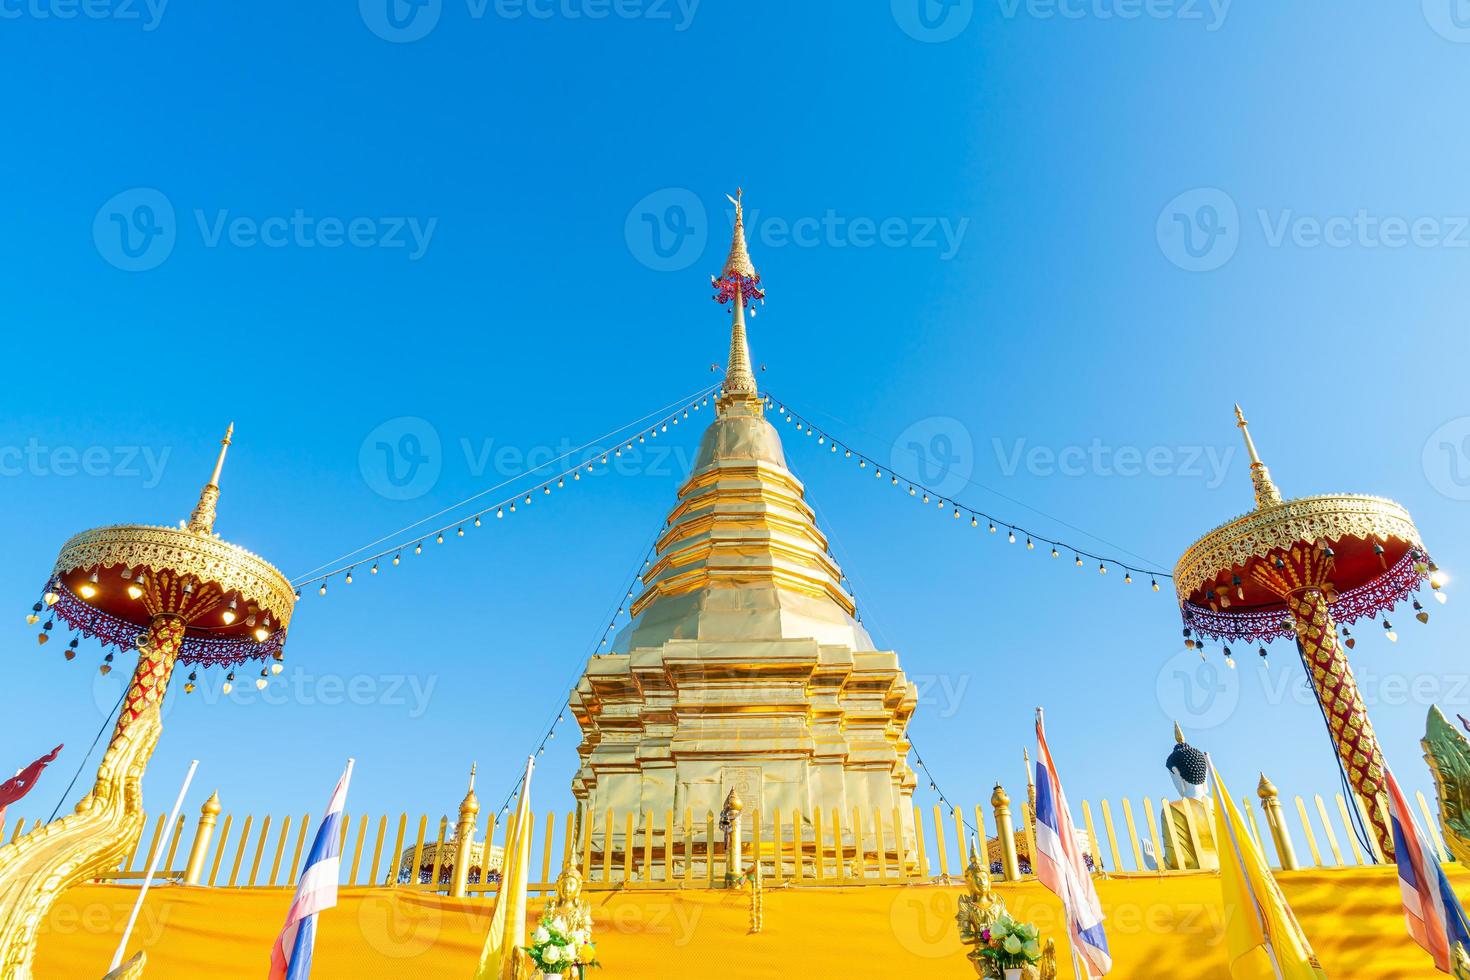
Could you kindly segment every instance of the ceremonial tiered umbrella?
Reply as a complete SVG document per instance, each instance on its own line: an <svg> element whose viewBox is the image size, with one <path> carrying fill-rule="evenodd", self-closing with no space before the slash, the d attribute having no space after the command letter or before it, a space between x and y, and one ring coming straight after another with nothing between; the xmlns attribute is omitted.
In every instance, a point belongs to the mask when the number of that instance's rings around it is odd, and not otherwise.
<svg viewBox="0 0 1470 980"><path fill-rule="evenodd" d="M221 471L233 431L232 425L223 440L215 469L188 521L177 526L117 525L82 532L64 543L40 606L84 637L95 638L105 647L139 650L140 656L118 723L119 733L143 706L161 700L176 662L191 665L232 667L254 661L278 665L296 595L283 574L257 555L223 540L213 531ZM39 638L44 641L54 623L49 619Z"/></svg>
<svg viewBox="0 0 1470 980"><path fill-rule="evenodd" d="M1223 642L1226 659L1234 666L1230 642L1263 643L1278 637L1294 637L1324 712L1339 758L1385 856L1393 854L1393 836L1381 803L1386 789L1384 760L1345 651L1355 644L1346 625L1383 614L1382 627L1390 642L1398 639L1386 615L1400 602L1409 601L1421 623L1429 617L1416 595L1427 581L1439 601L1444 601L1441 576L1428 555L1408 511L1393 501L1372 496L1340 494L1283 499L1258 455L1241 410L1236 406L1237 424L1245 436L1257 509L1210 532L1186 551L1177 564L1174 577L1183 617L1186 644L1202 648L1206 636Z"/></svg>
<svg viewBox="0 0 1470 980"><path fill-rule="evenodd" d="M213 532L221 471L234 426L224 437L214 471L189 519L178 526L120 525L85 531L65 542L42 595L27 618L32 624L46 617L37 640L45 647L58 622L113 649L138 651L138 659L93 789L70 814L0 848L0 976L26 978L40 922L57 895L72 884L111 870L132 849L142 831L141 778L161 731L160 708L176 663L233 667L252 661L261 663L260 685L279 664L296 595L287 579L263 558L225 541ZM75 637L66 648L67 659L73 659L79 641ZM101 670L108 671L114 654L109 652Z"/></svg>

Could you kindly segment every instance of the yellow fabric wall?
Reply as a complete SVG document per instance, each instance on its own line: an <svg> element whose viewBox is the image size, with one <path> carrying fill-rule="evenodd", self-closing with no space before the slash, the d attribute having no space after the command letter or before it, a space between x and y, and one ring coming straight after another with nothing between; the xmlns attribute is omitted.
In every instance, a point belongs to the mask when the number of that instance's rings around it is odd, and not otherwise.
<svg viewBox="0 0 1470 980"><path fill-rule="evenodd" d="M800 977L972 977L957 939L953 918L960 887L775 888L767 885L764 932L748 936L749 894L714 891L593 893L602 978L725 976L795 980ZM321 920L313 980L409 977L471 978L489 919L489 903L380 888L343 889L340 905ZM152 889L129 950L146 949L149 980L264 976L270 949L291 897L290 891L161 887ZM1406 937L1393 868L1285 873L1279 878L1330 978L1345 980L1420 980L1435 975L1426 956ZM1212 873L1182 876L1123 876L1099 882L1118 978L1222 978L1224 974L1218 879ZM41 980L102 977L137 890L128 887L90 884L68 892L51 913L40 942L35 974ZM1059 907L1038 883L1028 882L997 887L1013 913L1058 936ZM1470 872L1453 869L1450 876L1463 896L1470 891Z"/></svg>

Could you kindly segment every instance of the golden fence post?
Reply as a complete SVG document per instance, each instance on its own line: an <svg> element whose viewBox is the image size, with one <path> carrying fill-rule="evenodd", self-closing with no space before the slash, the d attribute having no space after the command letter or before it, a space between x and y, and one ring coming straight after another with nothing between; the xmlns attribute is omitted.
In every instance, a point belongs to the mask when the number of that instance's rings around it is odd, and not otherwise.
<svg viewBox="0 0 1470 980"><path fill-rule="evenodd" d="M586 825L583 829L581 865L580 871L584 881L590 881L591 861L591 845L594 828L593 822L596 816L590 807L584 808Z"/></svg>
<svg viewBox="0 0 1470 980"><path fill-rule="evenodd" d="M783 881L784 875L782 845L783 831L781 810L777 807L773 812L773 841L771 850L773 855L773 878L778 884Z"/></svg>
<svg viewBox="0 0 1470 980"><path fill-rule="evenodd" d="M820 881L825 879L825 845L823 839L823 831L822 810L819 805L813 808L813 821L815 841L815 878Z"/></svg>
<svg viewBox="0 0 1470 980"><path fill-rule="evenodd" d="M923 844L923 814L919 812L919 808L914 807L914 864L921 880L929 876L929 855Z"/></svg>
<svg viewBox="0 0 1470 980"><path fill-rule="evenodd" d="M144 872L151 865L157 850L161 845L161 841L164 825L167 819L167 814L160 814L157 821L152 839L142 866Z"/></svg>
<svg viewBox="0 0 1470 980"><path fill-rule="evenodd" d="M242 863L244 853L250 833L253 816L247 815L240 834L228 883L231 888L235 886Z"/></svg>
<svg viewBox="0 0 1470 980"><path fill-rule="evenodd" d="M612 807L607 807L605 814L601 867L602 881L608 884L612 879L611 864L613 845L614 815Z"/></svg>
<svg viewBox="0 0 1470 980"><path fill-rule="evenodd" d="M705 855L706 887L712 889L715 881L715 821L713 812L707 810Z"/></svg>
<svg viewBox="0 0 1470 980"><path fill-rule="evenodd" d="M208 886L214 886L229 837L232 819L232 815L227 815L221 828L208 880Z"/></svg>
<svg viewBox="0 0 1470 980"><path fill-rule="evenodd" d="M543 845L543 854L541 883L550 884L554 880L551 875L551 864L554 845L555 823L555 812L549 809L546 816L545 827L545 839Z"/></svg>
<svg viewBox="0 0 1470 980"><path fill-rule="evenodd" d="M1346 832L1346 836L1355 858L1356 864L1360 866L1364 863L1362 850L1353 828L1351 819L1346 802L1342 794L1338 793L1335 797L1342 823Z"/></svg>
<svg viewBox="0 0 1470 980"><path fill-rule="evenodd" d="M763 840L761 822L761 812L758 806L753 812L753 829L750 858L747 863L753 866L751 872L752 878L759 879L761 875L761 865L763 850Z"/></svg>
<svg viewBox="0 0 1470 980"><path fill-rule="evenodd" d="M1135 859L1135 870L1142 873L1147 870L1130 798L1122 797L1122 804L1125 820L1125 824L1129 833L1131 850Z"/></svg>
<svg viewBox="0 0 1470 980"><path fill-rule="evenodd" d="M673 881L676 873L675 848L676 827L674 813L672 808L666 808L664 818L663 880L667 883Z"/></svg>
<svg viewBox="0 0 1470 980"><path fill-rule="evenodd" d="M1161 874L1169 870L1177 870L1168 867L1166 860L1158 823L1152 801L1150 797L1145 796L1143 800L1144 813L1152 842L1158 870Z"/></svg>
<svg viewBox="0 0 1470 980"><path fill-rule="evenodd" d="M804 872L804 827L800 806L792 812L793 860L793 879L798 882L802 879Z"/></svg>
<svg viewBox="0 0 1470 980"><path fill-rule="evenodd" d="M936 803L933 807L933 814L938 873L937 877L946 877L948 873L947 849L945 837L945 829L940 805Z"/></svg>
<svg viewBox="0 0 1470 980"><path fill-rule="evenodd" d="M1323 862L1311 824L1302 797L1296 796L1295 802L1309 848L1316 867L1324 867Z"/></svg>
<svg viewBox="0 0 1470 980"><path fill-rule="evenodd" d="M291 825L292 819L288 813L283 821L278 839L271 869L266 885L274 885L279 871L284 852L285 845Z"/></svg>
<svg viewBox="0 0 1470 980"><path fill-rule="evenodd" d="M957 807L952 807L952 811L957 839L957 856L960 876L963 877L967 865L966 842L966 835L962 810Z"/></svg>
<svg viewBox="0 0 1470 980"><path fill-rule="evenodd" d="M1417 803L1425 821L1424 825L1441 862L1445 863L1449 861L1449 856L1440 835L1438 824L1432 814L1422 791L1415 790L1415 795Z"/></svg>
<svg viewBox="0 0 1470 980"><path fill-rule="evenodd" d="M416 841L413 850L409 882L410 887L417 886L420 881L420 871L424 846L424 841L427 830L427 814L421 814L417 832Z"/></svg>
<svg viewBox="0 0 1470 980"><path fill-rule="evenodd" d="M866 877L866 864L864 851L863 832L860 807L854 805L852 809L851 822L855 845L852 866L852 876L856 878Z"/></svg>
<svg viewBox="0 0 1470 980"><path fill-rule="evenodd" d="M686 807L683 818L684 854L684 882L692 882L694 877L694 829L692 808Z"/></svg>
<svg viewBox="0 0 1470 980"><path fill-rule="evenodd" d="M1123 868L1109 801L1106 799L1102 799L1100 805L1105 831L1107 835L1110 853L1112 857L1114 870L1121 872Z"/></svg>
<svg viewBox="0 0 1470 980"><path fill-rule="evenodd" d="M1088 801L1084 800L1082 804L1085 825L1090 842L1094 863L1094 872L1101 872L1105 871L1104 858L1095 826L1091 809Z"/></svg>
<svg viewBox="0 0 1470 980"><path fill-rule="evenodd" d="M642 866L640 870L640 879L646 881L653 881L653 810L649 809L644 815L644 842Z"/></svg>
<svg viewBox="0 0 1470 980"><path fill-rule="evenodd" d="M307 832L309 828L310 814L303 815L299 829L290 870L286 883L290 884L296 881Z"/></svg>
<svg viewBox="0 0 1470 980"><path fill-rule="evenodd" d="M878 876L880 880L888 878L888 851L885 841L881 808L875 805L873 809L873 823L877 856Z"/></svg>
<svg viewBox="0 0 1470 980"><path fill-rule="evenodd" d="M846 876L845 865L845 846L843 838L840 809L834 806L831 810L834 850L835 876L839 882Z"/></svg>
<svg viewBox="0 0 1470 980"><path fill-rule="evenodd" d="M350 867L347 879L347 885L356 885L365 841L368 818L367 814L363 813L359 815L358 831L353 858Z"/></svg>
<svg viewBox="0 0 1470 980"><path fill-rule="evenodd" d="M625 842L623 852L623 881L627 883L633 881L633 856L636 840L636 830L635 815L632 810L628 810L625 815Z"/></svg>
<svg viewBox="0 0 1470 980"><path fill-rule="evenodd" d="M437 891L443 862L444 846L448 829L448 823L447 816L441 816L441 821L439 825L438 834L434 847L434 853L429 880L429 886L432 891Z"/></svg>
<svg viewBox="0 0 1470 980"><path fill-rule="evenodd" d="M1015 844L1015 838L1008 797L1000 784L996 783L991 799L997 830L997 838L1001 853L1002 876L1003 880L1014 881L1020 878L1019 864Z"/></svg>
<svg viewBox="0 0 1470 980"><path fill-rule="evenodd" d="M167 878L172 872L176 855L182 836L185 821L179 818L175 822L168 849L165 856L161 862L160 867L156 873L161 877Z"/></svg>
<svg viewBox="0 0 1470 980"><path fill-rule="evenodd" d="M188 858L183 881L184 885L199 885L201 878L208 849L219 814L222 809L216 790L202 805L195 835Z"/></svg>
<svg viewBox="0 0 1470 980"><path fill-rule="evenodd" d="M1281 870L1291 871L1299 869L1299 864L1280 802L1277 789L1262 773L1257 791L1276 850Z"/></svg>
<svg viewBox="0 0 1470 980"><path fill-rule="evenodd" d="M1323 800L1320 795L1314 795L1315 806L1324 828L1330 850L1338 867L1344 866L1343 858Z"/></svg>
<svg viewBox="0 0 1470 980"><path fill-rule="evenodd" d="M266 815L262 822L252 862L250 874L246 887L253 887L256 883L264 850L269 834L271 819L270 815Z"/></svg>

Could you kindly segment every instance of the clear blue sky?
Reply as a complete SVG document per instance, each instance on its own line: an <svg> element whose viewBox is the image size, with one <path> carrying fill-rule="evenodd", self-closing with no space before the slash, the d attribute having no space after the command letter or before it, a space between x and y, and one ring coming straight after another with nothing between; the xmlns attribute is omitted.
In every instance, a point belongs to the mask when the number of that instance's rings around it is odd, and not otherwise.
<svg viewBox="0 0 1470 980"><path fill-rule="evenodd" d="M68 750L21 810L48 813L119 689L99 682L95 646L69 664L21 622L63 539L90 525L186 517L227 421L238 423L217 528L294 575L515 474L514 454L578 443L709 383L729 326L706 289L729 239L725 193L745 186L753 252L771 294L750 335L769 389L879 459L912 443L959 458L964 501L1050 534L1168 568L1195 537L1250 505L1250 488L1230 408L1239 399L1285 492L1377 492L1409 506L1441 566L1464 569L1470 473L1465 311L1469 140L1454 108L1470 77L1470 46L1437 4L1165 5L1134 19L1106 0L1053 7L1000 0L932 5L746 2L490 5L438 0L418 11L349 4L169 5L66 18L56 0L4 6L0 70L8 91L0 244L0 302L11 363L0 417L7 677L0 689L1 766L18 766L60 741ZM675 457L597 479L383 573L299 603L282 704L183 697L180 682L146 786L150 806L170 802L188 760L231 810L318 812L346 756L358 759L351 810L451 813L475 759L486 805L497 805L588 652L681 478ZM1018 793L1033 706L1047 705L1055 753L1072 799L1163 793L1174 716L1244 793L1262 768L1287 792L1335 791L1337 775L1317 707L1292 695L1302 670L1282 647L1264 676L1251 650L1219 701L1184 703L1179 621L1171 598L977 532L818 452L785 427L789 454L857 587L866 623L927 692L911 731L949 796L974 803L1001 777ZM1470 602L1453 588L1426 628L1401 609L1396 647L1369 624L1353 656L1390 761L1411 786L1429 789L1418 745L1429 700L1470 714L1463 639ZM439 439L438 478L388 496L374 429L421 418ZM567 806L576 729L569 721L542 761L536 800ZM702 426L682 425L667 438L687 458Z"/></svg>

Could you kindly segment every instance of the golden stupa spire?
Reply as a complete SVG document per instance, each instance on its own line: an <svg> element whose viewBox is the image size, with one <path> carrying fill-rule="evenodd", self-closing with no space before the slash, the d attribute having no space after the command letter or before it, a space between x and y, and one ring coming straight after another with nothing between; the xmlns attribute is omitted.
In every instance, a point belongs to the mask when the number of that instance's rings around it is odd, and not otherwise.
<svg viewBox="0 0 1470 980"><path fill-rule="evenodd" d="M477 764L472 762L467 793L460 805L460 815L462 820L467 816L471 816L479 812L479 804L474 789Z"/></svg>
<svg viewBox="0 0 1470 980"><path fill-rule="evenodd" d="M201 491L199 501L192 513L188 522L188 530L205 535L211 534L216 515L216 507L219 496L219 483L227 451L232 441L233 429L233 422L231 422L224 437L221 441L221 448L211 478Z"/></svg>
<svg viewBox="0 0 1470 980"><path fill-rule="evenodd" d="M723 411L736 401L753 402L758 398L758 388L752 368L746 332L745 305L765 297L760 285L760 278L751 261L746 244L743 223L743 191L738 189L735 197L726 196L736 208L731 248L720 275L711 279L716 292L716 301L733 303L733 311L730 350L724 382L724 397L720 406Z"/></svg>
<svg viewBox="0 0 1470 980"><path fill-rule="evenodd" d="M1255 491L1257 508L1261 509L1281 503L1283 498L1272 481L1269 470L1261 460L1257 451L1241 408L1238 403L1234 406L1237 427L1241 429L1250 459L1251 475Z"/></svg>

